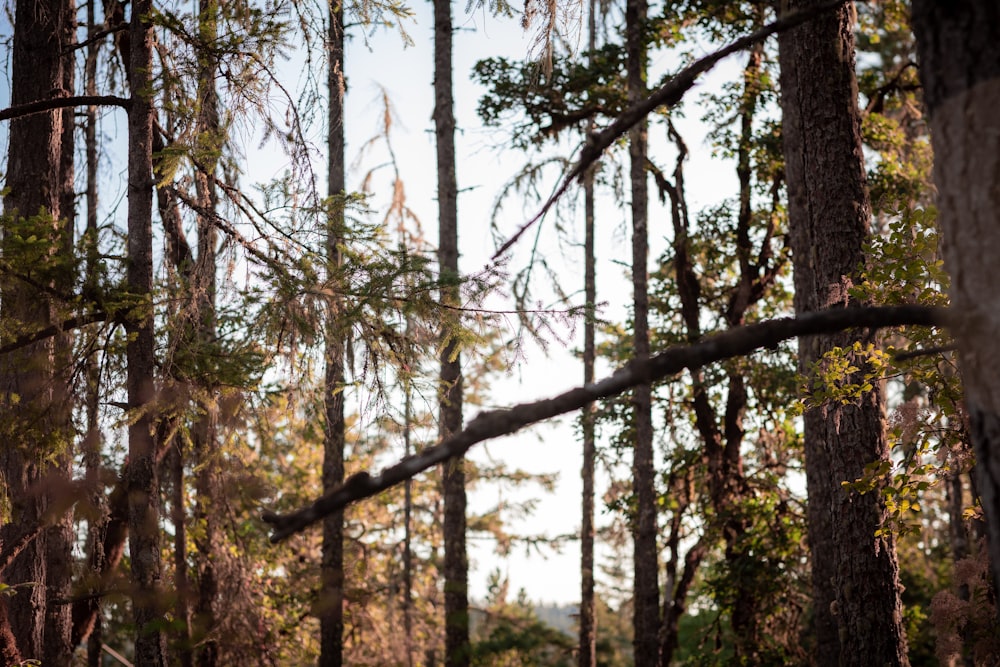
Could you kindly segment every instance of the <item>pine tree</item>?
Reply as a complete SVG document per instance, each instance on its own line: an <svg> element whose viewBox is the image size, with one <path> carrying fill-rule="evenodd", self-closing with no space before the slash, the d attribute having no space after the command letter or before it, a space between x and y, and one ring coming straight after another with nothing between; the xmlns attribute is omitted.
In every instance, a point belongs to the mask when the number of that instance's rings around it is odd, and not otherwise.
<svg viewBox="0 0 1000 667"><path fill-rule="evenodd" d="M853 6L826 13L779 35L784 146L797 313L855 305L850 290L863 263L871 210L864 171L854 65ZM901 613L895 545L891 534L875 537L885 516L885 505L878 493L861 494L841 487L841 482L861 478L867 464L888 460L882 391L877 383L854 402L834 401L808 407L804 416L809 529L818 659L823 665L908 664ZM869 336L848 333L800 339L799 366L817 392L822 381L822 366L839 350L864 369L864 346L873 342ZM810 7L812 2L792 3L789 9Z"/></svg>

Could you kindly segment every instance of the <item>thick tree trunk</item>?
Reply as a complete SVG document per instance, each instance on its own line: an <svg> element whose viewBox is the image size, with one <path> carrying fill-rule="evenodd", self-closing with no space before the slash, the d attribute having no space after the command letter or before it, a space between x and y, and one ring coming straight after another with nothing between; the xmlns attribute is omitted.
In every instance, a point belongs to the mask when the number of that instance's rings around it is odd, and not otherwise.
<svg viewBox="0 0 1000 667"><path fill-rule="evenodd" d="M1000 191L997 187L997 175L1000 168L1000 116L996 115L1000 98L1000 5L990 0L960 0L946 3L927 0L913 0L911 22L916 36L925 103L929 111L934 152L934 177L938 192L939 223L942 233L945 263L951 277L951 305L961 319L956 329L961 359L962 376L976 462L976 479L987 523L988 545L996 590L1000 590L1000 350L996 342L1000 333L1000 283L994 261L1000 249Z"/></svg>
<svg viewBox="0 0 1000 667"><path fill-rule="evenodd" d="M854 65L853 8L850 4L779 35L784 146L789 202L789 225L794 267L796 313L846 306L852 302L848 292L864 260L863 245L869 230L870 209L863 160ZM879 492L862 495L841 488L841 482L861 478L866 464L889 458L885 436L881 387L877 387L848 405L832 403L812 407L804 414L809 536L812 559L817 661L822 665L908 665L902 622L895 546L891 537L874 537L886 513ZM868 343L872 338L852 332L799 339L800 371L811 374L811 365L836 346L849 351L855 342ZM817 0L782 3L786 11L815 5Z"/></svg>
<svg viewBox="0 0 1000 667"><path fill-rule="evenodd" d="M435 50L435 66L434 75L435 101L434 114L437 154L439 220L439 262L441 279L450 285L442 288L441 302L459 306L458 269L457 187L454 133L456 125L453 108L452 77L452 27L451 4L449 0L434 0ZM443 569L444 581L446 649L445 663L447 667L465 667L470 664L468 597L468 565L466 549L466 499L464 458L455 458L443 464L444 530L445 551ZM439 435L443 438L462 430L463 387L460 356L452 334L446 326L442 333L446 340L441 354Z"/></svg>
<svg viewBox="0 0 1000 667"><path fill-rule="evenodd" d="M57 453L54 474L65 480L71 479L73 454L72 441L73 374L75 370L73 360L73 333L63 332L53 342L53 375L51 383L54 425L66 444ZM60 165L58 186L60 195L59 227L53 248L57 257L70 258L74 252L73 228L75 217L75 108L62 109ZM72 549L74 538L73 518L71 512L65 511L46 529L46 594L50 600L69 600L72 592L73 564ZM68 664L73 656L71 606L63 602L47 604L45 624L44 664ZM70 47L76 43L76 9L74 0L65 0L59 9L63 13L60 19L62 54L62 90L71 95L75 93L75 69ZM57 292L69 294L74 290L74 277L70 270L60 269L52 278ZM47 493L49 507L67 504L55 494Z"/></svg>
<svg viewBox="0 0 1000 667"><path fill-rule="evenodd" d="M651 385L643 384L634 388L632 395L635 435L633 467L636 514L633 527L634 555L634 654L636 667L649 667L658 663L660 618L659 612L658 565L651 396ZM633 315L634 320L633 355L638 364L649 357L647 266L648 259L646 145L647 125L645 119L629 131L630 176L631 180ZM646 55L643 31L647 9L645 0L628 0L626 8L627 66L627 86L629 103L634 103L646 96Z"/></svg>
<svg viewBox="0 0 1000 667"><path fill-rule="evenodd" d="M343 664L343 630L344 553L343 546L344 514L339 510L324 519L321 572L320 608L321 636L320 667L338 667ZM345 416L343 389L345 384L345 336L341 324L335 320L337 308L331 303L325 343L325 415L323 481L324 492L339 485L344 481ZM343 196L346 187L344 153L345 147L344 122L344 15L342 2L335 0L330 5L328 41L328 84L329 106L327 143L328 147L328 196ZM327 232L327 251L332 280L337 280L341 261L340 246L343 242L345 219L342 203L334 204Z"/></svg>
<svg viewBox="0 0 1000 667"><path fill-rule="evenodd" d="M152 228L153 177L152 170L152 124L153 112L149 96L152 64L152 27L149 22L152 10L151 0L133 0L129 37L130 44L129 75L132 94L128 126L128 199L127 282L130 293L140 302L129 314L125 325L129 336L126 348L128 406L141 414L128 427L129 453L127 481L129 545L132 579L132 605L136 630L135 659L137 666L154 667L166 664L162 622L165 610L160 585L159 493L154 438L154 419L148 409L155 397L152 292L153 277Z"/></svg>
<svg viewBox="0 0 1000 667"><path fill-rule="evenodd" d="M0 544L9 548L37 526L53 505L69 505L56 495L67 487L48 476L67 478L71 432L68 377L65 359L54 340L46 340L0 357L0 419L3 432L0 466L9 502L11 522L0 529ZM71 114L61 110L14 119L10 123L2 252L8 264L55 290L65 290L73 275L58 264L72 244L72 187L73 163ZM16 594L6 600L8 626L0 629L0 638L15 638L17 647L3 647L3 655L65 662L68 658L71 628L66 605L49 604L49 600L69 595L70 524L68 516L60 511L51 527L35 538L2 574L4 583L19 587ZM72 3L67 0L19 0L15 6L15 25L11 63L11 105L49 99L72 83L72 58L66 55L66 44L74 39L75 19ZM56 316L50 297L17 278L5 277L0 282L0 322L4 331L19 333L45 328ZM49 244L40 251L17 241L33 236ZM58 451L56 466L40 463ZM63 346L71 342L64 335L58 339Z"/></svg>

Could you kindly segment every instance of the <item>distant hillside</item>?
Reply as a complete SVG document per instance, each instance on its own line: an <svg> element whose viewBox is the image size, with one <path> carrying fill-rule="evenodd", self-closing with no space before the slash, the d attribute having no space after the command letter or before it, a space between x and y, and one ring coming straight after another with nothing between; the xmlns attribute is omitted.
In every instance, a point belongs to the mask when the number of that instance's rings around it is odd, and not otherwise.
<svg viewBox="0 0 1000 667"><path fill-rule="evenodd" d="M534 611L540 621L551 627L560 631L570 636L576 636L576 619L579 612L578 605L543 605L534 606Z"/></svg>

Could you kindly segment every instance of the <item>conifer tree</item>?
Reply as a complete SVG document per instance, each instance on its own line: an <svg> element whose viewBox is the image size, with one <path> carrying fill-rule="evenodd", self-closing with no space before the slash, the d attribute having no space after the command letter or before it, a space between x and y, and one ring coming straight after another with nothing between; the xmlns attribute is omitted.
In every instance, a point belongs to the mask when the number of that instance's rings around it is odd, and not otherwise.
<svg viewBox="0 0 1000 667"><path fill-rule="evenodd" d="M458 261L458 228L454 101L452 89L452 55L453 29L450 0L434 0L434 117L437 152L437 166L439 221L438 261L441 284L441 301L446 307L457 308L460 304ZM468 593L468 563L466 549L466 483L464 457L458 457L443 464L442 485L444 508L444 561L445 663L447 667L463 667L470 664ZM439 420L440 434L443 438L462 431L463 383L460 350L453 326L442 329L440 360L441 364L439 394L440 405Z"/></svg>
<svg viewBox="0 0 1000 667"><path fill-rule="evenodd" d="M859 279L871 213L861 145L853 35L854 7L846 5L779 34L784 147L788 195L789 227L795 282L796 313L855 305L850 289ZM888 460L882 391L877 382L853 402L831 400L807 408L804 417L809 536L812 561L813 601L818 646L816 656L822 665L908 664L899 593L898 567L892 534L878 533L887 511L880 495L843 488L840 483L861 478L867 465ZM870 336L848 333L800 339L799 367L819 396L824 363L830 363L830 354L846 354L864 373L866 345L874 343ZM815 2L792 2L787 9L808 8Z"/></svg>
<svg viewBox="0 0 1000 667"><path fill-rule="evenodd" d="M65 493L70 476L72 407L66 346L73 345L70 334L29 344L0 357L0 426L3 443L0 454L6 522L0 530L0 543L11 560L2 576L17 594L0 601L0 654L7 660L66 661L70 651L69 607L56 602L69 593L71 530ZM61 109L14 118L10 123L2 246L4 267L0 281L0 338L8 342L59 323L72 285L72 222L74 201L72 112ZM73 58L70 47L75 38L75 5L67 0L23 1L15 3L10 88L12 105L46 101L58 94L73 95Z"/></svg>
<svg viewBox="0 0 1000 667"><path fill-rule="evenodd" d="M345 215L346 195L345 172L344 98L346 83L344 73L344 13L342 0L330 0L329 7L327 46L327 69L328 117L327 133L329 217L326 230L327 280L333 284L340 279L339 273L342 265L341 246L345 241ZM344 397L345 383L345 353L346 323L339 321L341 311L337 297L332 297L328 306L325 334L324 429L323 489L331 490L343 482L346 433ZM336 512L324 519L320 592L321 650L320 665L324 667L339 667L343 662L343 637L344 629L343 604L345 580L343 535L344 527L344 512Z"/></svg>
<svg viewBox="0 0 1000 667"><path fill-rule="evenodd" d="M635 662L638 667L651 667L659 662L659 602L656 493L655 489L651 389L651 384L641 384L632 391L631 401L634 409L633 491L635 498L635 512L633 520L634 597L633 602ZM642 119L629 132L630 180L632 226L633 356L641 364L650 354L648 315L648 205L646 159L647 144L646 121ZM633 104L646 96L646 44L644 36L647 9L645 0L628 0L626 7L626 40L627 100Z"/></svg>

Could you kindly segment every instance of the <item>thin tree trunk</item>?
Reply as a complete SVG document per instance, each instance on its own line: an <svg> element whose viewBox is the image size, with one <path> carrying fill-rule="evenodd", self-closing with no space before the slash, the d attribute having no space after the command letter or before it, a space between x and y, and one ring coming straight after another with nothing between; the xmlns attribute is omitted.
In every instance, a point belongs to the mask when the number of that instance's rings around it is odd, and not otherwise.
<svg viewBox="0 0 1000 667"><path fill-rule="evenodd" d="M460 303L458 280L457 184L454 135L456 122L454 117L452 83L452 21L450 0L434 0L435 105L433 114L436 134L439 216L439 255L440 276L443 282L441 301L454 306ZM466 549L466 499L464 458L455 458L443 464L444 527L444 579L446 651L445 660L446 667L465 667L470 664L468 597L468 565ZM463 383L459 350L454 338L445 326L440 374L440 434L443 438L462 430Z"/></svg>
<svg viewBox="0 0 1000 667"><path fill-rule="evenodd" d="M36 528L49 504L69 504L52 493L37 486L44 476L66 477L71 427L65 371L55 367L61 356L50 339L0 357L0 418L5 435L0 454L0 466L8 498L11 521L0 529L0 544L9 547ZM67 269L55 265L72 245L72 221L60 220L63 205L71 208L64 213L72 216L72 146L62 145L72 138L72 127L63 127L69 115L61 110L13 119L9 129L5 211L8 217L2 240L4 260L18 268L18 262L32 265L31 274L56 290L66 288ZM64 605L48 605L50 582L53 586L52 599L68 594L68 518L59 514L54 526L35 537L3 573L4 584L20 587L17 595L6 599L8 624L0 630L0 637L17 640L17 647L4 646L3 655L37 659L65 658L70 638ZM66 68L71 59L63 56L67 40L72 39L75 15L68 0L20 0L16 3L11 68L11 105L47 99L73 81ZM54 320L51 299L20 280L4 277L0 282L0 322L4 331L22 332L44 328ZM16 240L33 236L48 241L50 251L36 257ZM55 467L38 465L51 452L63 451ZM65 484L52 483L41 486L64 490Z"/></svg>
<svg viewBox="0 0 1000 667"><path fill-rule="evenodd" d="M321 648L320 667L340 667L343 663L343 595L345 578L343 541L344 521L343 510L324 518L320 593ZM341 324L336 320L336 304L331 302L326 336L325 414L323 484L324 492L339 485L344 481L345 414L343 391L345 383L345 335ZM346 188L344 153L345 147L344 122L344 18L342 1L336 0L330 6L328 45L328 85L329 105L328 128L328 195L332 197L343 196ZM327 234L327 249L331 280L339 280L339 272L342 261L340 247L344 241L345 221L343 205L341 201L333 203Z"/></svg>
<svg viewBox="0 0 1000 667"><path fill-rule="evenodd" d="M219 526L221 471L217 437L216 409L212 398L206 397L200 401L200 417L192 427L192 441L197 471L195 481L196 496L195 517L202 529L197 540L198 566L198 596L194 617L198 667L216 667L220 657L219 629L220 581L217 561L223 557ZM202 165L195 178L198 199L201 209L197 217L198 247L197 260L189 287L196 305L191 326L196 350L210 350L216 336L215 312L217 235L213 217L218 206L217 194L214 182L217 161L222 145L218 95L214 84L219 63L209 47L199 56L197 132L202 144ZM199 0L199 36L201 44L211 47L217 38L219 7L219 0ZM201 391L214 396L216 382L214 378L197 378Z"/></svg>
<svg viewBox="0 0 1000 667"><path fill-rule="evenodd" d="M854 67L853 4L818 17L779 36L784 147L788 190L789 229L793 258L796 313L854 305L848 291L862 266L871 212L864 169ZM820 665L908 665L901 612L895 544L891 536L874 537L886 512L879 492L861 495L841 488L841 482L861 478L868 463L889 459L880 385L850 404L834 402L806 409L804 417L809 533L817 640L816 657ZM870 343L873 337L849 332L799 339L800 371L811 375L811 366L836 346L849 351L855 343ZM805 0L782 5L787 10L810 7L819 0Z"/></svg>
<svg viewBox="0 0 1000 667"><path fill-rule="evenodd" d="M594 570L595 513L594 482L596 450L595 443L595 406L592 402L581 411L583 449L582 480L581 565L581 598L579 614L579 648L578 667L596 667L596 620ZM595 247L595 216L594 169L589 169L584 179L585 223L585 310L583 364L584 384L592 384L595 378L596 276ZM588 12L588 49L592 54L596 48L597 2L590 0ZM588 123L588 135L594 131L595 124L592 118Z"/></svg>
<svg viewBox="0 0 1000 667"><path fill-rule="evenodd" d="M651 385L645 384L635 387L632 393L635 435L633 469L636 512L633 529L634 551L634 654L636 667L647 667L658 664L660 616L659 610L658 565L651 396ZM643 120L629 132L630 177L631 181L633 314L634 325L633 354L636 363L642 363L650 354L648 319L647 263L648 259L646 147L647 122ZM627 90L629 102L634 103L646 95L646 55L643 31L647 9L645 0L628 0L626 7Z"/></svg>
<svg viewBox="0 0 1000 667"><path fill-rule="evenodd" d="M152 300L153 259L152 254L152 214L153 192L152 155L152 105L149 97L152 63L151 0L133 0L129 36L130 46L129 75L132 94L129 112L127 282L130 292L141 303L130 312L125 326L129 336L126 350L128 402L131 410L139 411L139 415L128 427L129 457L127 485L129 544L132 579L132 602L136 633L135 656L137 665L156 667L167 664L161 623L165 612L160 588L159 489L154 438L154 420L148 409L154 398L154 346Z"/></svg>
<svg viewBox="0 0 1000 667"><path fill-rule="evenodd" d="M83 605L73 604L71 613L73 617L73 646L77 645L87 635L87 667L100 667L102 631L100 610L101 604L99 575L105 568L104 537L108 521L108 510L101 477L102 465L101 458L102 438L99 420L100 414L100 365L95 353L86 358L85 408L87 428L83 443L83 461L88 494L89 510L87 542L87 572L84 593L90 598L87 604L89 622L85 630L77 628L78 611ZM98 216L98 173L97 106L88 106L86 114L85 137L86 171L86 191L85 195L87 214L84 244L86 255L85 293L92 299L98 292L100 266ZM88 45L85 67L85 95L96 95L97 60L100 48L99 42L95 41ZM96 31L96 0L87 0L87 34L89 39Z"/></svg>
<svg viewBox="0 0 1000 667"><path fill-rule="evenodd" d="M1000 193L997 189L997 174L1000 163L996 140L1000 129L997 106L1000 101L1000 5L989 0L959 0L947 3L913 0L911 22L916 36L925 101L929 112L934 156L934 177L938 192L939 224L942 232L945 263L950 274L952 306L962 319L957 329L965 398L976 460L975 477L986 519L989 553L996 590L1000 591L1000 388L1000 349L996 344L999 330L1000 292L994 258L1000 246Z"/></svg>
<svg viewBox="0 0 1000 667"><path fill-rule="evenodd" d="M184 460L183 445L177 437L170 448L168 463L172 477L171 521L174 529L174 549L173 553L174 565L174 623L177 627L172 640L178 662L183 667L193 667L192 634L190 611L190 585L188 571Z"/></svg>
<svg viewBox="0 0 1000 667"><path fill-rule="evenodd" d="M413 647L413 601L412 512L413 508L412 495L412 478L408 478L404 484L404 530L403 563L404 597L403 603L406 659L407 667L413 667L414 662ZM412 388L408 377L404 382L404 422L403 426L404 442L404 456L409 457L412 453ZM408 341L412 334L411 318L407 314L404 335ZM404 233L404 241L401 241L402 251L406 249Z"/></svg>

